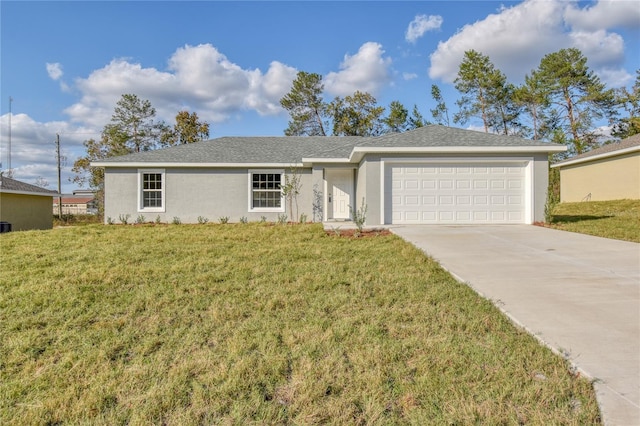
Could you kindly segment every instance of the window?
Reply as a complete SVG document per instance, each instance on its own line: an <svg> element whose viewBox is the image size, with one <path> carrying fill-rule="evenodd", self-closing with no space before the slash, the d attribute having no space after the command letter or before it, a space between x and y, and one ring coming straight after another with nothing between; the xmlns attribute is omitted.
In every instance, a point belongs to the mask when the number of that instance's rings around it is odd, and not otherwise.
<svg viewBox="0 0 640 426"><path fill-rule="evenodd" d="M250 171L249 175L250 179L250 197L249 210L266 211L284 211L282 197L281 185L282 181L282 171L272 170L266 171Z"/></svg>
<svg viewBox="0 0 640 426"><path fill-rule="evenodd" d="M143 211L164 212L164 170L139 170L140 181L139 202L139 211Z"/></svg>

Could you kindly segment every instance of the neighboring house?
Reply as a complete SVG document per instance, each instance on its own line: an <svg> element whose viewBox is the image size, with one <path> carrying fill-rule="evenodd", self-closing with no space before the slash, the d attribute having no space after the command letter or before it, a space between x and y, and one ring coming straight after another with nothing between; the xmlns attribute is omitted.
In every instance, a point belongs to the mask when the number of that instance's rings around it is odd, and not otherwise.
<svg viewBox="0 0 640 426"><path fill-rule="evenodd" d="M367 204L366 225L395 224L485 224L530 223L543 220L548 180L548 153L567 150L564 146L508 136L431 125L411 131L375 137L229 137L106 159L91 164L105 170L105 219L117 220L122 214L170 223L175 216L185 223L196 223L199 215L213 221L225 216L236 222L244 217L253 222L265 218L273 222L282 214L294 221L301 212L314 220L344 221L352 218L353 209ZM301 190L297 200L298 210L290 211L280 188L292 172L300 176Z"/></svg>
<svg viewBox="0 0 640 426"><path fill-rule="evenodd" d="M78 194L74 191L74 195L63 195L61 199L62 208L61 211L63 215L68 214L72 215L97 214L97 205L93 194ZM57 215L59 213L58 206L58 198L54 198L53 203L53 214Z"/></svg>
<svg viewBox="0 0 640 426"><path fill-rule="evenodd" d="M640 133L616 143L612 143L552 165L552 168L558 168L560 172L560 192L561 202L594 201L625 199L640 199Z"/></svg>
<svg viewBox="0 0 640 426"><path fill-rule="evenodd" d="M0 221L9 223L13 231L37 229L51 229L53 225L52 208L52 198L60 195L55 191L47 190L37 186L29 184L2 176L0 178Z"/></svg>

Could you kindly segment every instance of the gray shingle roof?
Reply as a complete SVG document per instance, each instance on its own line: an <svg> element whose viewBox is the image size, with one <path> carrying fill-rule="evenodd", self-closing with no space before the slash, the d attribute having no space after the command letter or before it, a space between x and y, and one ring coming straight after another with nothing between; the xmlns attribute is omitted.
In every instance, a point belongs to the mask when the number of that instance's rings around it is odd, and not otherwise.
<svg viewBox="0 0 640 426"><path fill-rule="evenodd" d="M558 145L516 137L491 134L436 125L429 125L412 131L390 134L378 137L293 137L287 136L265 137L223 137L191 144L109 158L95 162L100 164L117 163L210 163L225 164L261 163L300 164L303 158L328 159L348 159L355 147L368 148L414 148L447 147L544 147L558 148Z"/></svg>
<svg viewBox="0 0 640 426"><path fill-rule="evenodd" d="M554 165L557 166L570 162L572 163L576 161L589 161L589 158L605 154L615 155L615 152L625 149L640 146L640 133L632 136L615 143L611 143L590 151L570 158L557 163Z"/></svg>
<svg viewBox="0 0 640 426"><path fill-rule="evenodd" d="M365 142L359 145L363 147L481 147L485 146L489 147L536 146L555 146L546 142L529 140L519 137L494 134L477 131L455 128L439 125L430 125L402 133L395 133L389 134L376 138L370 138Z"/></svg>
<svg viewBox="0 0 640 426"><path fill-rule="evenodd" d="M291 164L300 163L304 157L322 158L347 157L355 145L364 139L360 137L283 137L224 137L216 139L151 151L130 154L123 156L107 158L99 161L104 163L137 162L188 163L270 163Z"/></svg>
<svg viewBox="0 0 640 426"><path fill-rule="evenodd" d="M12 191L26 193L43 194L49 194L53 197L59 194L55 191L49 190L33 185L10 178L4 176L0 176L0 191Z"/></svg>

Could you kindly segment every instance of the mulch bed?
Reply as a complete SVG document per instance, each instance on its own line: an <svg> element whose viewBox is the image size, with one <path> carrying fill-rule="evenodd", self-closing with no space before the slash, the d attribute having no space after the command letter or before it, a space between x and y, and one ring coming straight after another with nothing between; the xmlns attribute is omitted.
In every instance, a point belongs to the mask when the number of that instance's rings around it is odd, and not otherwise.
<svg viewBox="0 0 640 426"><path fill-rule="evenodd" d="M334 230L325 230L326 234L330 236L344 238L365 238L391 235L393 233L387 229L369 229L360 231L359 233L357 229L336 229Z"/></svg>

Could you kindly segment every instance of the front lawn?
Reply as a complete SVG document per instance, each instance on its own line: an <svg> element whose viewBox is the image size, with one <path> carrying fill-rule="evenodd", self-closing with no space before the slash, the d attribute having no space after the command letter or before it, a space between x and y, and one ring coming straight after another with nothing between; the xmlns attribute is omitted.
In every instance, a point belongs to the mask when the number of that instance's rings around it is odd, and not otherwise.
<svg viewBox="0 0 640 426"><path fill-rule="evenodd" d="M609 238L636 242L640 242L640 200L617 200L613 201L599 201L564 203L556 205L552 212L552 219L549 226L558 229Z"/></svg>
<svg viewBox="0 0 640 426"><path fill-rule="evenodd" d="M325 234L320 225L203 225L85 226L4 234L0 236L2 263L0 289L0 424L319 424L599 424L599 413L591 383L569 372L567 363L511 324L489 301L482 299L409 244L392 235L354 239Z"/></svg>

